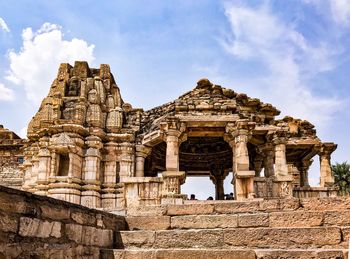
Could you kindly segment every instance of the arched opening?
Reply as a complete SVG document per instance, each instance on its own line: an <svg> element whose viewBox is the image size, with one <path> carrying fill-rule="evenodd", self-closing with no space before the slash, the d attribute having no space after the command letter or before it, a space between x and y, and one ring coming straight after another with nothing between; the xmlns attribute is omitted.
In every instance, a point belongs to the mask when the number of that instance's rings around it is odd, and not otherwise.
<svg viewBox="0 0 350 259"><path fill-rule="evenodd" d="M229 172L232 172L232 160L233 156L232 149L227 142L226 143L222 137L188 137L188 139L182 143L179 148L179 165L180 171L186 171L186 179L198 177L206 177L211 180L215 188L215 199L220 200L224 199L225 190L224 189L224 182ZM193 187L194 192L201 182L196 183L192 180L189 182L194 182L195 186ZM200 187L204 189L208 188L208 184ZM208 198L212 192L208 192ZM228 193L232 192L232 189L230 189Z"/></svg>

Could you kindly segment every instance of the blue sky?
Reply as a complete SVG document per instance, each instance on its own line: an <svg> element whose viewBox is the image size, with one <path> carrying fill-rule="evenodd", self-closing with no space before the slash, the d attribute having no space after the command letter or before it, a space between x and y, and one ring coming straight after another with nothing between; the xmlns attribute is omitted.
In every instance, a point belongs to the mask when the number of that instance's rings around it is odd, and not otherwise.
<svg viewBox="0 0 350 259"><path fill-rule="evenodd" d="M333 141L338 143L338 149L333 156L333 162L350 160L347 150L350 145L348 134L350 95L349 79L350 75L350 0L244 1L189 1L99 1L23 1L0 1L0 123L23 136L28 122L37 110L41 100L46 94L61 62L72 62L77 59L89 61L90 67L98 67L100 63L110 64L124 100L136 107L148 109L174 99L193 88L199 78L207 77L213 82L271 103L283 111L281 116L288 115L309 120L317 127L318 135L323 141ZM317 183L319 158L315 157L311 182Z"/></svg>

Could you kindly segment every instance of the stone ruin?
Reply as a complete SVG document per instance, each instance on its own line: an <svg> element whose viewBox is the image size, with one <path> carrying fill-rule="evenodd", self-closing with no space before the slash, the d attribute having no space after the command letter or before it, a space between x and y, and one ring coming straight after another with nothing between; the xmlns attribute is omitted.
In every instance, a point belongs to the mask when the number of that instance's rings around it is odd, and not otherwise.
<svg viewBox="0 0 350 259"><path fill-rule="evenodd" d="M23 153L23 149L25 140L21 139L18 135L0 125L0 184L5 186L9 186L15 188L21 188L23 182L23 178L24 174L22 165L24 161Z"/></svg>
<svg viewBox="0 0 350 259"><path fill-rule="evenodd" d="M160 258L256 259L269 258L346 258L350 233L350 197L336 197L337 192L330 166L330 156L338 145L320 141L312 124L306 121L289 117L276 119L280 112L273 106L214 84L206 79L199 80L196 87L173 101L147 111L136 109L124 102L108 65L101 65L99 69L91 69L86 62L76 62L74 66L62 64L47 96L28 126L28 140L22 140L16 134L0 127L0 184L23 189L27 192L0 186L0 258L117 258L121 259ZM191 201L180 190L187 177L208 176L215 185L215 201ZM316 155L320 159L320 187L309 187L308 170ZM231 177L235 201L224 200L223 182L226 177Z"/></svg>
<svg viewBox="0 0 350 259"><path fill-rule="evenodd" d="M330 165L330 155L338 147L335 143L321 142L313 125L307 121L290 117L279 119L274 118L281 112L271 105L212 83L207 79L198 80L196 87L173 101L147 111L132 106L123 101L118 87L108 65L101 65L99 69L90 68L86 62L76 62L73 68L68 64L61 64L56 78L53 82L48 94L28 126L28 138L24 152L24 180L22 189L36 194L48 196L95 208L124 208L128 206L165 204L181 204L188 197L181 193L181 186L189 176L208 176L214 184L217 201L224 199L223 181L227 177L232 178L232 190L236 200L261 198L265 199L291 197L322 197L335 195L336 191ZM310 187L308 180L308 169L317 154L320 160L320 187Z"/></svg>

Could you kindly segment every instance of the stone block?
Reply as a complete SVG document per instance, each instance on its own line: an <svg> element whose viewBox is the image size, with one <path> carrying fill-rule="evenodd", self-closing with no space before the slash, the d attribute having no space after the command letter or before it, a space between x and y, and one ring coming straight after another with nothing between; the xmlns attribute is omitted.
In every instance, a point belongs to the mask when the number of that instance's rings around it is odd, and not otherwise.
<svg viewBox="0 0 350 259"><path fill-rule="evenodd" d="M221 247L224 245L223 238L223 234L222 230L167 230L165 231L157 231L156 234L154 247L157 248L200 248Z"/></svg>
<svg viewBox="0 0 350 259"><path fill-rule="evenodd" d="M113 244L113 232L112 230L104 229L99 229L94 227L78 225L79 224L66 224L65 227L66 234L69 240L73 241L78 244L81 244L90 246L107 247L111 247Z"/></svg>
<svg viewBox="0 0 350 259"><path fill-rule="evenodd" d="M212 204L194 204L196 205L190 204L185 204L183 205L168 205L167 208L167 215L173 216L180 215L194 215L209 214L213 213L214 209L214 205Z"/></svg>
<svg viewBox="0 0 350 259"><path fill-rule="evenodd" d="M269 217L270 227L308 227L321 226L323 223L323 213L318 211L292 211L290 212L270 212Z"/></svg>
<svg viewBox="0 0 350 259"><path fill-rule="evenodd" d="M125 250L127 251L121 250L114 250L113 255L115 257L102 257L102 259L107 259L111 258L118 259L145 259L143 258L152 259L156 259L156 251L154 250L146 250L138 249L136 250Z"/></svg>
<svg viewBox="0 0 350 259"><path fill-rule="evenodd" d="M279 209L282 210L296 210L300 208L301 206L300 200L296 198L287 198L285 199L279 199Z"/></svg>
<svg viewBox="0 0 350 259"><path fill-rule="evenodd" d="M38 214L38 212L34 204L30 204L26 202L25 203L24 197L21 197L17 195L5 194L4 194L0 196L0 205L1 203L0 210L7 212L16 213L30 215L34 216Z"/></svg>
<svg viewBox="0 0 350 259"><path fill-rule="evenodd" d="M115 215L102 214L103 228L111 229L115 231L125 230L126 228L126 222L124 217Z"/></svg>
<svg viewBox="0 0 350 259"><path fill-rule="evenodd" d="M343 251L341 250L318 250L314 249L300 250L273 250L268 249L264 250L256 250L256 258L259 259L265 259L286 258L295 258L302 259L317 258L330 259L337 258L341 259L342 258L346 258Z"/></svg>
<svg viewBox="0 0 350 259"><path fill-rule="evenodd" d="M323 211L328 210L346 210L350 209L350 197L329 197L325 198L306 198L300 199L301 206L305 209L310 210L319 210Z"/></svg>
<svg viewBox="0 0 350 259"><path fill-rule="evenodd" d="M18 219L14 217L4 213L0 212L0 231L5 232L12 232L17 233L18 229Z"/></svg>
<svg viewBox="0 0 350 259"><path fill-rule="evenodd" d="M324 224L327 225L350 226L350 210L346 210L344 211L325 211L324 214Z"/></svg>
<svg viewBox="0 0 350 259"><path fill-rule="evenodd" d="M177 258L186 259L200 258L205 259L243 259L241 258L248 259L255 259L255 252L252 250L244 250L210 249L172 249L170 250L157 250L156 255L156 259L179 259Z"/></svg>
<svg viewBox="0 0 350 259"><path fill-rule="evenodd" d="M61 236L61 224L62 223L53 221L53 222L46 221L34 218L21 217L20 219L19 234L22 236L36 237L43 238L53 237L60 238Z"/></svg>
<svg viewBox="0 0 350 259"><path fill-rule="evenodd" d="M224 236L224 240L227 245L239 247L244 246L273 249L292 248L314 248L322 246L333 245L339 244L341 240L341 236L340 229L336 227L315 227L313 228L240 228L227 230L223 230Z"/></svg>
<svg viewBox="0 0 350 259"><path fill-rule="evenodd" d="M97 216L86 213L75 211L71 213L71 216L72 220L79 224L86 225L95 226L96 224L96 217Z"/></svg>
<svg viewBox="0 0 350 259"><path fill-rule="evenodd" d="M259 203L259 210L261 211L265 211L269 212L272 211L276 211L280 210L280 200L276 199L273 199L269 200L264 200Z"/></svg>
<svg viewBox="0 0 350 259"><path fill-rule="evenodd" d="M193 216L192 215L188 216L175 216L171 217L171 228L190 229L196 229L217 228L232 228L237 227L237 215L197 215Z"/></svg>
<svg viewBox="0 0 350 259"><path fill-rule="evenodd" d="M230 214L246 212L250 212L259 210L259 201L251 201L241 202L234 201L230 202L214 203L214 210L216 213L225 214Z"/></svg>
<svg viewBox="0 0 350 259"><path fill-rule="evenodd" d="M166 214L166 206L156 205L154 206L150 206L132 207L128 207L127 210L127 216L161 216Z"/></svg>
<svg viewBox="0 0 350 259"><path fill-rule="evenodd" d="M121 248L125 247L129 248L138 247L147 248L152 247L155 241L155 231L120 231L117 235L116 239L117 241L118 247L122 247Z"/></svg>
<svg viewBox="0 0 350 259"><path fill-rule="evenodd" d="M168 216L158 216L152 217L146 216L143 216L139 217L126 217L126 222L130 230L165 230L169 228L170 228L170 217Z"/></svg>
<svg viewBox="0 0 350 259"><path fill-rule="evenodd" d="M56 207L55 207L51 205L42 205L40 206L41 210L41 213L42 217L54 220L60 220L69 219L70 217L70 211L68 208Z"/></svg>
<svg viewBox="0 0 350 259"><path fill-rule="evenodd" d="M256 214L239 214L238 217L238 227L268 227L269 225L269 217L268 213L260 213Z"/></svg>

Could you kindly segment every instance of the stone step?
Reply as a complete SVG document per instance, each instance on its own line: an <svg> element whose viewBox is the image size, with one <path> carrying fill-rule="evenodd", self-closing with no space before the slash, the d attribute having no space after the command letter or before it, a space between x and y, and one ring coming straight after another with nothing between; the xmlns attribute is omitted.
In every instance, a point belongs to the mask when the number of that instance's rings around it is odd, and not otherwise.
<svg viewBox="0 0 350 259"><path fill-rule="evenodd" d="M156 230L179 229L193 229L234 228L261 227L269 227L273 228L288 227L306 227L329 226L350 226L350 210L334 211L318 211L297 210L293 211L266 212L250 213L224 214L212 214L173 216L131 216L126 217L127 226L129 230Z"/></svg>
<svg viewBox="0 0 350 259"><path fill-rule="evenodd" d="M339 211L350 210L350 197L328 197L326 198L315 198L299 199L295 198L289 199L284 199L264 200L258 199L246 201L185 201L185 204L179 205L160 205L136 207L131 207L127 209L126 216L173 216L196 215L228 214L267 212L290 211L300 210L311 211Z"/></svg>
<svg viewBox="0 0 350 259"><path fill-rule="evenodd" d="M347 251L339 249L288 249L278 250L264 249L266 250L239 249L235 250L231 249L130 249L120 250L117 249L113 250L102 250L102 259L112 258L119 259L178 259L178 258L185 259L193 259L197 258L206 259L244 259L291 258L299 258L303 259L310 258L315 258L332 259L336 258L340 259L347 258Z"/></svg>
<svg viewBox="0 0 350 259"><path fill-rule="evenodd" d="M130 231L120 231L117 235L116 240L119 248L147 248L161 249L184 248L247 248L255 249L259 248L280 249L302 249L323 248L344 249L348 248L349 229L337 227L325 227L281 228L270 228L262 227L260 228L238 228L216 229L162 230L152 231L148 230Z"/></svg>

